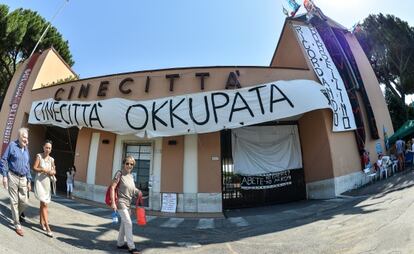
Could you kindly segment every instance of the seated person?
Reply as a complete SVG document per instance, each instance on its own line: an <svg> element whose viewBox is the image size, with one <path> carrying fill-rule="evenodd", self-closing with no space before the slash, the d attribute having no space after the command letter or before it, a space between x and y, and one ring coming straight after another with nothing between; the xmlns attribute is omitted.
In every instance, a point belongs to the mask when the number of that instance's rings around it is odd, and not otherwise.
<svg viewBox="0 0 414 254"><path fill-rule="evenodd" d="M374 166L375 166L375 171L379 171L382 167L382 154L379 154L378 156L378 160L376 162Z"/></svg>
<svg viewBox="0 0 414 254"><path fill-rule="evenodd" d="M364 166L364 168L370 168L371 165L369 156L369 152L364 149L363 151L362 158L361 156L362 163Z"/></svg>

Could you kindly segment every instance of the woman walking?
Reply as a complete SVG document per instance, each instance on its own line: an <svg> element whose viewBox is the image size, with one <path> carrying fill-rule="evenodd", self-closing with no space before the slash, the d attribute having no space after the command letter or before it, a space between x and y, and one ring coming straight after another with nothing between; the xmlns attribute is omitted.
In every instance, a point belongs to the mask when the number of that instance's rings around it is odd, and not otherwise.
<svg viewBox="0 0 414 254"><path fill-rule="evenodd" d="M56 173L54 159L50 155L52 148L52 141L46 140L43 146L43 153L36 154L36 159L33 166L34 171L36 171L35 184L35 194L36 198L40 201L40 224L42 228L50 238L54 236L50 228L48 220L48 205L51 200L51 179Z"/></svg>
<svg viewBox="0 0 414 254"><path fill-rule="evenodd" d="M118 249L128 249L129 253L137 254L141 253L136 249L133 239L132 226L131 215L130 211L132 199L137 197L143 193L135 187L134 179L131 172L135 164L135 159L131 156L127 156L123 161L123 165L122 170L116 172L111 185L111 206L114 211L118 211L121 219L117 244ZM115 203L115 192L117 188L118 201Z"/></svg>

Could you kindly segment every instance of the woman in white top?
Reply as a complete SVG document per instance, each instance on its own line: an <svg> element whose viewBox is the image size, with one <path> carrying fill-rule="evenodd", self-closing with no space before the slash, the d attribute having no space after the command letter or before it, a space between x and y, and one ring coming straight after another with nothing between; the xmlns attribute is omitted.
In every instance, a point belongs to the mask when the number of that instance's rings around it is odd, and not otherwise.
<svg viewBox="0 0 414 254"><path fill-rule="evenodd" d="M43 153L36 154L36 159L34 163L33 168L37 173L35 179L35 194L36 198L40 201L40 224L42 228L50 238L54 236L50 228L48 221L48 204L51 200L51 181L50 177L56 174L54 159L50 155L52 148L52 141L46 140L43 146Z"/></svg>

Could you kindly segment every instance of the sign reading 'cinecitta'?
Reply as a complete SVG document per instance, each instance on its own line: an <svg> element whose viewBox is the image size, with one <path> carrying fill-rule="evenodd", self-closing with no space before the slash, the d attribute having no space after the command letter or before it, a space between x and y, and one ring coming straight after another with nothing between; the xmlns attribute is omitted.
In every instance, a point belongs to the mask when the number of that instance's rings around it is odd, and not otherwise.
<svg viewBox="0 0 414 254"><path fill-rule="evenodd" d="M30 124L49 124L65 128L72 126L94 128L121 134L134 134L141 137L145 136L150 137L172 136L185 134L213 132L223 129L228 129L281 119L301 114L317 109L330 108L329 102L323 93L321 85L311 80L295 80L291 81L279 81L240 89L206 92L142 101L137 101L115 98L97 101L84 102L76 101L58 101L51 99L36 101L32 103L29 119Z"/></svg>

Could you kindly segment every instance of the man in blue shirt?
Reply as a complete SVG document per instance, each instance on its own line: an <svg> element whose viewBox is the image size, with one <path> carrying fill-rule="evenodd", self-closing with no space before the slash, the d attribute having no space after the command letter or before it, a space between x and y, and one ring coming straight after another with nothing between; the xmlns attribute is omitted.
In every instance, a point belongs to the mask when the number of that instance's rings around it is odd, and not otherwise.
<svg viewBox="0 0 414 254"><path fill-rule="evenodd" d="M18 131L19 135L19 139L10 143L1 158L0 165L0 171L3 176L3 182L4 188L8 189L10 198L12 217L16 229L16 233L20 236L23 236L23 231L19 220L19 216L28 205L28 193L31 189L31 177L29 160L30 158L28 148L28 128L20 128Z"/></svg>

